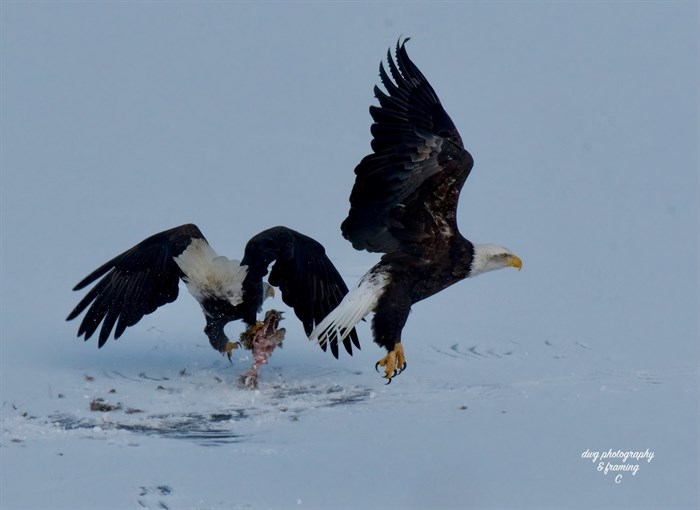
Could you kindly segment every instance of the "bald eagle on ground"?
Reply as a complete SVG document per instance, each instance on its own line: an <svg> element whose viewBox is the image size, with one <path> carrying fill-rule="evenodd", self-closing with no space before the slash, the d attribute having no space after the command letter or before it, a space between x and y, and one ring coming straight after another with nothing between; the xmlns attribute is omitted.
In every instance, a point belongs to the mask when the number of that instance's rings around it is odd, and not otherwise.
<svg viewBox="0 0 700 510"><path fill-rule="evenodd" d="M257 321L257 315L271 286L280 288L283 301L294 310L308 336L321 320L339 304L348 291L343 279L325 253L323 246L312 238L281 225L263 231L248 240L241 262L217 255L196 225L187 224L152 235L94 270L73 288L77 291L97 281L66 319L73 320L86 310L78 331L87 340L100 328L97 345L102 348L114 329L114 339L119 338L127 328L136 324L146 315L177 298L180 279L200 305L206 320L205 332L213 348L229 356L240 343L229 341L223 329L230 321L241 320L248 326L241 339L253 338L263 323ZM348 353L352 354L352 344L359 348L358 335L353 330L342 342ZM331 353L338 358L338 342L330 341ZM262 281L272 263L267 285Z"/></svg>
<svg viewBox="0 0 700 510"><path fill-rule="evenodd" d="M456 213L460 192L473 166L473 158L466 149L457 130L428 81L408 56L405 46L406 40L397 43L395 60L388 51L387 62L391 78L380 62L379 75L386 92L375 86L374 92L380 106L371 106L372 153L366 156L355 169L356 179L350 197L350 212L341 225L342 234L356 249L385 254L331 313L320 322L309 337L323 345L347 338L358 321L373 311L372 327L374 342L387 349L387 355L378 361L375 368L382 367L388 382L406 368L401 334L412 305L437 293L462 279L505 267L522 268L522 261L505 247L491 244L474 244L461 235L457 227Z"/></svg>

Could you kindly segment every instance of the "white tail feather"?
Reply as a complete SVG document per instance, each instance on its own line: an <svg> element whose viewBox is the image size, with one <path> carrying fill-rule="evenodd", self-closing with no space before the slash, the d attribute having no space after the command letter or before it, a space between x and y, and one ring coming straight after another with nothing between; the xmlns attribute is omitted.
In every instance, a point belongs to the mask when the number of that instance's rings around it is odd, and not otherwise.
<svg viewBox="0 0 700 510"><path fill-rule="evenodd" d="M354 326L375 308L379 298L389 280L387 274L383 272L375 272L373 267L360 281L357 287L348 293L337 307L324 318L311 333L309 339L323 345L335 338L340 342L349 336Z"/></svg>
<svg viewBox="0 0 700 510"><path fill-rule="evenodd" d="M184 280L189 291L200 303L207 298L214 297L228 300L234 307L242 302L242 283L247 273L247 266L241 266L239 261L218 255L204 239L194 239L184 252L174 259L184 274Z"/></svg>

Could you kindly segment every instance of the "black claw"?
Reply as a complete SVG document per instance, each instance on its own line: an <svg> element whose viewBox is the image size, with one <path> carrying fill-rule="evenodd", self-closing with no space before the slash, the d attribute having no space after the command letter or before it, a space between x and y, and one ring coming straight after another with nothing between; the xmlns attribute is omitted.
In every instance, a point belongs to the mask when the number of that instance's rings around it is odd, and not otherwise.
<svg viewBox="0 0 700 510"><path fill-rule="evenodd" d="M389 378L385 376L383 377L388 380L387 381L385 384L385 385L389 385L392 382L393 378Z"/></svg>
<svg viewBox="0 0 700 510"><path fill-rule="evenodd" d="M379 373L380 373L379 369L377 368L380 366L380 362L378 361L375 365L375 371Z"/></svg>

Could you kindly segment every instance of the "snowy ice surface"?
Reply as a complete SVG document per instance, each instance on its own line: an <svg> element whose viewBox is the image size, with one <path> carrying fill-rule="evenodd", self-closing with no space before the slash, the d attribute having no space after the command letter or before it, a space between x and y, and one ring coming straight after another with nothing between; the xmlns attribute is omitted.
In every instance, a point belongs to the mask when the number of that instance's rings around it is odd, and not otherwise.
<svg viewBox="0 0 700 510"><path fill-rule="evenodd" d="M526 346L520 341L415 345L411 350L410 370L385 387L371 368L373 358L364 354L337 364L303 352L304 344L288 357L285 349L277 352L263 372L259 391L242 390L235 381L250 361L243 360L231 366L219 358L204 366L192 360L213 358L204 342L179 344L146 334L151 349L137 349L138 358L108 359L82 367L64 360L62 369L46 367L32 379L32 389L4 401L2 447L4 508L546 508L628 508L631 501L638 508L692 507L696 472L690 450L695 440L690 413L679 413L677 408L693 409L698 399L694 387L698 371L688 364L665 368L631 368L575 341L562 340ZM582 452L612 450L654 451L651 463L642 462L636 475L624 474L621 483L597 471L597 464L581 458ZM96 397L121 408L108 412L90 411L89 405Z"/></svg>
<svg viewBox="0 0 700 510"><path fill-rule="evenodd" d="M698 4L693 2L380 3L96 2L26 2L1 3L1 90L0 509L18 509L623 509L697 509L699 505L698 354ZM359 324L362 351L336 360L305 339L301 325L287 309L285 344L262 370L258 391L242 390L236 380L251 362L239 351L231 364L209 347L200 308L187 292L102 348L75 338L78 323L63 320L82 295L69 289L95 267L154 232L195 221L219 254L240 259L246 240L262 229L282 223L320 240L350 286L379 258L354 251L339 233L357 163L369 150L369 106L380 59L401 34L411 37L407 51L434 86L477 162L460 199L459 226L472 241L506 244L524 260L523 270L494 272L457 285L414 307L403 335L409 368L386 387L373 366L384 353L372 343L368 323ZM654 452L651 462L607 458L602 469L584 454L620 452ZM614 468L639 464L636 474ZM285 309L277 297L265 306Z"/></svg>

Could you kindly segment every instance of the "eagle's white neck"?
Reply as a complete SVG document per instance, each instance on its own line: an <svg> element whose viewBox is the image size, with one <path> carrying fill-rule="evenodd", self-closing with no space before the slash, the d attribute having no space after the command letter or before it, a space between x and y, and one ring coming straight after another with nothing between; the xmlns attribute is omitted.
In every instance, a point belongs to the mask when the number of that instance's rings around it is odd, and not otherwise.
<svg viewBox="0 0 700 510"><path fill-rule="evenodd" d="M222 256L218 256L205 239L193 239L189 246L179 256L172 258L184 274L184 280L189 291L200 304L208 298L216 298L229 301L235 307L242 302L242 283L247 274L247 266L241 265L238 260L232 260Z"/></svg>

